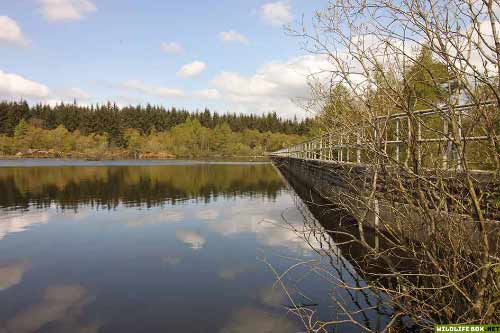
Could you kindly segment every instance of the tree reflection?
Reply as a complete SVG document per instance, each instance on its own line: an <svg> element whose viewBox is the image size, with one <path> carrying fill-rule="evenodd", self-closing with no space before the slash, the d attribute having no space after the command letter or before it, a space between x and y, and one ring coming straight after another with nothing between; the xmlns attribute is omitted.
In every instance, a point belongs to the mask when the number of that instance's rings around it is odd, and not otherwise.
<svg viewBox="0 0 500 333"><path fill-rule="evenodd" d="M284 213L283 217L289 230L293 230L319 257L314 260L308 260L300 257L292 258L293 263L285 268L282 273L264 257L263 261L272 269L276 279L276 285L280 285L287 296L287 310L297 315L301 320L307 330L313 332L327 332L331 330L369 332L382 332L392 318L393 312L390 299L384 294L370 287L370 275L362 273L380 271L381 267L376 266L366 267L363 258L366 254L365 249L352 242L353 236L358 231L354 226L352 218L293 179L288 185L291 189L294 205L299 214L298 220L302 221L302 227L298 227L293 220L298 217L289 219ZM301 277L306 276L310 279L319 279L318 285L329 286L322 292L329 295L328 301L316 302L318 295L308 295L306 291L295 291L301 284L300 279L296 280L293 273ZM367 235L367 240L373 243L379 243L381 247L387 245L381 240L376 239L376 234ZM330 310L327 315L321 310L326 307Z"/></svg>
<svg viewBox="0 0 500 333"><path fill-rule="evenodd" d="M282 182L270 164L229 165L198 164L194 165L135 166L74 166L58 167L2 168L0 175L0 208L27 208L31 205L41 208L56 203L60 209L76 209L82 204L95 206L99 208L114 209L120 204L127 206L157 206L165 204L175 204L188 200L209 202L219 197L252 196L263 196L274 199L283 187Z"/></svg>

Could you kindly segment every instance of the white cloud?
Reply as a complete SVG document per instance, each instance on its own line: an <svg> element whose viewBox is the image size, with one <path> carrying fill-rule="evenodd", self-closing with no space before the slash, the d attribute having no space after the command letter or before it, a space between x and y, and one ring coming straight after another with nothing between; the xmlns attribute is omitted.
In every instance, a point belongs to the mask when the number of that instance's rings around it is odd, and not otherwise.
<svg viewBox="0 0 500 333"><path fill-rule="evenodd" d="M206 66L205 62L199 61L194 61L194 62L187 64L183 65L177 73L178 76L183 78L194 77L199 75L205 70Z"/></svg>
<svg viewBox="0 0 500 333"><path fill-rule="evenodd" d="M185 91L181 89L157 86L147 84L140 80L129 80L114 86L120 89L137 92L149 96L182 98L183 97L196 97L209 100L215 100L220 98L220 94L218 90L213 88L191 91ZM142 100L134 99L130 96L125 97L119 97L120 100L124 102L124 105L133 104L139 104L145 101Z"/></svg>
<svg viewBox="0 0 500 333"><path fill-rule="evenodd" d="M53 22L58 21L70 21L79 20L83 18L86 14L96 11L97 9L95 5L92 1L88 0L39 0L41 7L42 14L46 20Z"/></svg>
<svg viewBox="0 0 500 333"><path fill-rule="evenodd" d="M183 52L183 48L179 43L175 42L162 42L161 44L161 48L163 52L170 54L178 54Z"/></svg>
<svg viewBox="0 0 500 333"><path fill-rule="evenodd" d="M182 90L173 88L161 87L154 87L153 93L159 96L164 97L180 97L184 96L184 92Z"/></svg>
<svg viewBox="0 0 500 333"><path fill-rule="evenodd" d="M200 90L195 92L195 96L196 95L203 98L210 99L216 99L220 98L220 94L218 90L216 89L203 89L205 90Z"/></svg>
<svg viewBox="0 0 500 333"><path fill-rule="evenodd" d="M227 42L237 42L245 44L249 43L249 40L243 35L234 30L229 30L231 31L224 31L219 33L219 37L222 41Z"/></svg>
<svg viewBox="0 0 500 333"><path fill-rule="evenodd" d="M288 2L280 1L275 2L267 3L261 6L260 10L260 14L263 19L268 23L274 26L278 26L283 25L290 23L293 19L293 15L291 13L291 7Z"/></svg>
<svg viewBox="0 0 500 333"><path fill-rule="evenodd" d="M23 34L21 29L16 21L7 16L0 16L0 42L3 42L25 46L28 44Z"/></svg>
<svg viewBox="0 0 500 333"><path fill-rule="evenodd" d="M52 98L42 101L43 106L44 105L47 105L53 107L63 104L71 104L74 102L70 100L64 98L60 98L54 97L56 98Z"/></svg>
<svg viewBox="0 0 500 333"><path fill-rule="evenodd" d="M152 95L162 97L183 97L185 94L183 90L172 88L157 86L150 86L139 80L128 80L120 85L120 87L125 89L132 90L143 93L148 95Z"/></svg>
<svg viewBox="0 0 500 333"><path fill-rule="evenodd" d="M249 113L262 113L274 111L283 116L304 115L304 111L294 103L293 99L310 97L310 82L316 80L325 80L329 75L328 70L333 67L325 56L317 55L308 55L293 58L285 62L271 62L260 67L254 75L246 76L233 72L223 72L214 77L211 82L219 91L222 99L228 101L234 111Z"/></svg>
<svg viewBox="0 0 500 333"><path fill-rule="evenodd" d="M49 97L50 91L48 87L40 83L26 79L21 76L16 74L6 73L0 70L0 97L31 98L29 97L41 98Z"/></svg>
<svg viewBox="0 0 500 333"><path fill-rule="evenodd" d="M91 95L82 89L77 87L73 87L63 90L61 95L64 97L69 99L86 100L90 99Z"/></svg>

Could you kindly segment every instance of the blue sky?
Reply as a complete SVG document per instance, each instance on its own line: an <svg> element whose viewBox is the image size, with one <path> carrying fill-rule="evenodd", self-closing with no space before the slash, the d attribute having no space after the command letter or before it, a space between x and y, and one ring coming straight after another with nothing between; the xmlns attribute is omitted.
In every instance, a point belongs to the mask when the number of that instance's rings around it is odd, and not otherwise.
<svg viewBox="0 0 500 333"><path fill-rule="evenodd" d="M299 39L285 35L283 24L296 25L303 14L307 19L325 5L325 1L295 0L286 1L226 0L209 1L107 0L2 0L0 6L0 96L4 99L25 99L50 103L62 100L71 102L75 97L80 104L114 101L121 105L145 103L200 109L206 106L221 111L261 113L275 111L284 116L303 115L302 111L290 100L307 94L306 74L321 66L321 60L301 50Z"/></svg>

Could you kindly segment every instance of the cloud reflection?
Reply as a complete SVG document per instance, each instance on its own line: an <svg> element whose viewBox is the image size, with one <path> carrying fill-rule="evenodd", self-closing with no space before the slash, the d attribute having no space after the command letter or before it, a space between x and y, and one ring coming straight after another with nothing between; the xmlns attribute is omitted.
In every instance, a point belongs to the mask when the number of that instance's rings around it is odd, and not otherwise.
<svg viewBox="0 0 500 333"><path fill-rule="evenodd" d="M278 315L254 307L246 306L234 312L229 320L220 332L223 333L254 333L259 332L266 333L264 332L275 333L287 333L300 331L298 326L288 318Z"/></svg>
<svg viewBox="0 0 500 333"><path fill-rule="evenodd" d="M272 205L267 204L263 205L259 200L254 200L242 199L230 206L220 207L219 212L219 220L215 223L209 225L210 229L221 235L228 237L242 233L252 233L256 234L257 241L262 245L270 247L283 247L296 253L305 254L312 253L312 248L319 248L319 242L315 239L310 239L309 244L303 238L300 231L306 229L303 223L302 217L298 215L294 209L286 209L292 207L288 197L284 197ZM286 222L282 220L281 215L284 211L288 212ZM295 230L291 229L292 225Z"/></svg>
<svg viewBox="0 0 500 333"><path fill-rule="evenodd" d="M24 274L29 268L31 266L31 262L27 260L22 260L7 264L1 265L0 263L0 291L8 289L11 287L17 285L21 281Z"/></svg>
<svg viewBox="0 0 500 333"><path fill-rule="evenodd" d="M176 231L176 238L180 241L188 245L191 249L196 250L202 249L204 246L206 242L206 240L202 235L197 232L188 230L182 230L182 229Z"/></svg>
<svg viewBox="0 0 500 333"><path fill-rule="evenodd" d="M290 302L289 298L285 292L282 287L272 285L263 289L259 291L258 297L261 302L266 305L276 307L282 307Z"/></svg>
<svg viewBox="0 0 500 333"><path fill-rule="evenodd" d="M210 221L214 221L218 219L219 215L219 211L215 209L201 209L203 210L198 210L196 214L196 217L200 219Z"/></svg>
<svg viewBox="0 0 500 333"><path fill-rule="evenodd" d="M43 296L40 302L19 313L12 319L6 322L4 326L5 328L1 333L7 332L26 333L36 332L45 325L49 323L55 327L50 331L61 332L84 332L88 333L97 332L101 325L97 322L86 324L81 324L80 321L84 307L93 301L94 297L89 294L86 289L79 285L60 285L46 288Z"/></svg>
<svg viewBox="0 0 500 333"><path fill-rule="evenodd" d="M21 232L27 230L31 226L38 224L44 224L48 222L49 218L49 214L46 212L23 212L25 213L7 214L3 215L5 216L0 216L0 240L2 239L10 233Z"/></svg>
<svg viewBox="0 0 500 333"><path fill-rule="evenodd" d="M185 219L185 215L183 211L177 210L162 210L158 212L147 212L147 214L144 214L143 211L139 211L140 215L128 221L127 224L130 227L143 227L147 225L154 225L156 224L180 222Z"/></svg>

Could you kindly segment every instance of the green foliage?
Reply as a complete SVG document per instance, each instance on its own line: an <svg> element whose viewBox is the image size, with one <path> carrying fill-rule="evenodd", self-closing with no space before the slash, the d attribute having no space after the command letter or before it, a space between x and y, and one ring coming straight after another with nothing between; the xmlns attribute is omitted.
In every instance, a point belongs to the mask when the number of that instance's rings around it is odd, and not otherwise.
<svg viewBox="0 0 500 333"><path fill-rule="evenodd" d="M273 151L304 140L301 136L292 134L274 133L270 131L263 133L256 130L246 129L240 132L234 132L227 122L220 124L211 129L203 126L198 119L189 117L185 122L174 127L169 131L158 132L154 129L148 134L141 133L139 130L131 128L123 130L124 148L114 148L106 131L102 134L83 134L78 130L68 131L62 124L53 129L45 129L30 125L22 119L15 130L15 136L0 135L0 153L6 155L14 155L18 152L46 156L73 156L92 158L106 158L116 154L138 158L143 156L150 157L185 157L189 158L198 157L223 156L260 156L269 151Z"/></svg>
<svg viewBox="0 0 500 333"><path fill-rule="evenodd" d="M15 154L16 150L13 138L5 135L0 135L0 153L7 155L11 155Z"/></svg>
<svg viewBox="0 0 500 333"><path fill-rule="evenodd" d="M201 127L213 130L218 126L228 125L232 132L240 132L247 129L267 132L303 135L308 131L312 120L280 119L275 112L259 116L229 113L225 114L219 114L206 109L202 112L190 112L174 108L166 109L160 106L131 106L120 108L111 103L100 105L82 106L62 103L53 107L41 104L30 106L25 102L21 102L0 102L0 135L13 136L17 125L23 120L25 125L30 124L48 130L54 129L61 125L70 132L78 130L85 135L96 134L107 134L109 146L121 148L126 148L128 144L125 132L129 129L137 130L141 135L148 135L154 132L166 132L188 121L197 121Z"/></svg>
<svg viewBox="0 0 500 333"><path fill-rule="evenodd" d="M349 101L352 99L350 95L349 91L344 85L338 84L332 88L330 93L329 98L322 112L319 117L318 126L313 126L310 131L310 135L315 135L320 126L328 128L336 127L340 125L345 119L345 117L349 117L352 113L352 111L349 105Z"/></svg>
<svg viewBox="0 0 500 333"><path fill-rule="evenodd" d="M14 129L14 136L17 138L22 138L26 133L28 129L28 125L25 119L21 119Z"/></svg>
<svg viewBox="0 0 500 333"><path fill-rule="evenodd" d="M423 47L414 64L408 70L405 77L405 95L410 99L410 103L415 110L429 108L446 98L447 92L443 85L451 80L451 76L445 65L433 59L431 51L427 48Z"/></svg>
<svg viewBox="0 0 500 333"><path fill-rule="evenodd" d="M137 157L137 156L141 150L144 144L145 138L143 138L140 134L138 130L134 129L127 129L125 132L124 137L127 143L127 146L129 150L135 156L133 157Z"/></svg>
<svg viewBox="0 0 500 333"><path fill-rule="evenodd" d="M348 124L353 125L373 116L384 116L409 110L419 110L436 106L447 99L453 87L453 78L444 64L433 58L432 52L428 48L423 47L413 63L405 69L405 73L401 77L397 76L394 72L380 64L375 64L373 71L374 84L367 91L365 103L369 108L369 112L362 112L368 108L357 107L355 99L351 94L350 89L340 83L332 87L327 101L318 118L311 121L308 137L319 135L324 130L337 129ZM437 126L443 125L437 121L430 121L425 126L438 130ZM387 128L388 135L394 135L394 128Z"/></svg>

